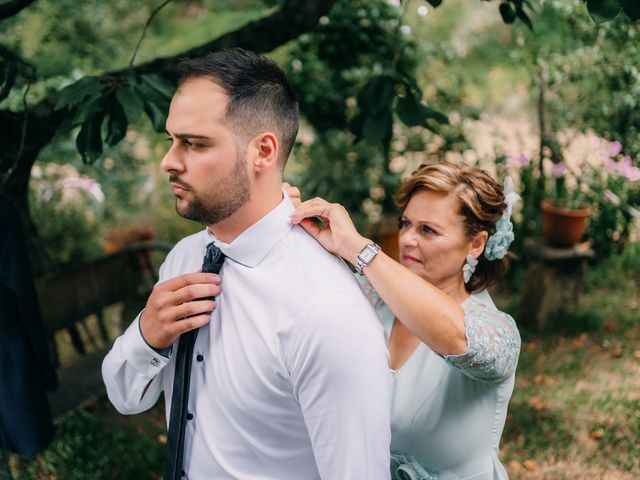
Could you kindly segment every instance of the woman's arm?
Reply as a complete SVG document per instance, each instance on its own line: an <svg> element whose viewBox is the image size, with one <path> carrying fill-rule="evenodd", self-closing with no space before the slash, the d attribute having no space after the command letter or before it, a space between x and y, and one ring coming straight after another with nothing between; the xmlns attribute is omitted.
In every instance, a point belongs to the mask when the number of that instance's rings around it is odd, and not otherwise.
<svg viewBox="0 0 640 480"><path fill-rule="evenodd" d="M408 329L433 350L442 355L456 355L463 354L467 348L463 310L458 303L442 291L403 266L381 251L376 257L364 270L365 275L383 300L395 315ZM364 246L372 242L358 233L346 210L340 204L330 204L324 200L317 198L301 204L292 216L292 223L299 224L326 249L355 265L357 261L357 256ZM317 226L310 218L317 217L323 221L324 227Z"/></svg>

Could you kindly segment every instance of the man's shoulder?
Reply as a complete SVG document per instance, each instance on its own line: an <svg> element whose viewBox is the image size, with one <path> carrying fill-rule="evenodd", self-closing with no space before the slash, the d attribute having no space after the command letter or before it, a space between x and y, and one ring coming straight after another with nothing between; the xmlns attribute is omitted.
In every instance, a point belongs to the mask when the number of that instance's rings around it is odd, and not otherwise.
<svg viewBox="0 0 640 480"><path fill-rule="evenodd" d="M294 226L288 235L286 253L288 263L297 276L307 284L316 284L324 289L333 289L345 286L348 290L359 289L351 271L345 262L339 257L328 252L299 226Z"/></svg>

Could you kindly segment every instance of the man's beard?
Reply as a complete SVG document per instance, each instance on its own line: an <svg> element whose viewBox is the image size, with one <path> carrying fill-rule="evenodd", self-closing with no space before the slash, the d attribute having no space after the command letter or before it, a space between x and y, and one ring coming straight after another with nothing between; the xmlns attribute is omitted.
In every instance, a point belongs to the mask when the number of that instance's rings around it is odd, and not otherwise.
<svg viewBox="0 0 640 480"><path fill-rule="evenodd" d="M184 200L184 205L180 206L180 199L176 198L176 212L183 217L207 225L214 225L229 217L248 202L250 195L250 180L243 161L240 155L229 177L222 179L208 191L202 193L199 198L194 191L190 190L194 198L190 200Z"/></svg>

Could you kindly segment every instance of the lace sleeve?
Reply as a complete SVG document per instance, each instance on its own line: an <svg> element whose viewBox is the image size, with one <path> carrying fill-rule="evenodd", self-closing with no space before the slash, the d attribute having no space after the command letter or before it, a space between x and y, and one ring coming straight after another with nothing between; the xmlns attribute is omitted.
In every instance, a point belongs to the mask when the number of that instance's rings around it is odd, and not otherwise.
<svg viewBox="0 0 640 480"><path fill-rule="evenodd" d="M491 308L475 300L470 307L465 310L465 316L464 320L466 329L467 349L465 353L458 355L449 355L444 357L448 364L460 370L466 375L474 379L490 382L501 381L514 373L516 368L521 344L519 332L513 319L510 315Z"/></svg>
<svg viewBox="0 0 640 480"><path fill-rule="evenodd" d="M368 299L371 304L377 311L384 303L382 299L366 277L367 276L361 275L354 275L360 286L362 290Z"/></svg>

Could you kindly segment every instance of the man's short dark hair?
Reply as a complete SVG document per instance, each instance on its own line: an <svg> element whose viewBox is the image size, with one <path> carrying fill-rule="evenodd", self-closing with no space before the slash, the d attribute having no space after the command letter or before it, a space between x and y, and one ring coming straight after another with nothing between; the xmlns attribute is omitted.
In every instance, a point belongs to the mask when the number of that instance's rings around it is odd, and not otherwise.
<svg viewBox="0 0 640 480"><path fill-rule="evenodd" d="M240 49L227 49L210 53L203 57L182 61L177 68L180 76L179 85L192 78L207 77L224 89L229 98L226 116L227 121L231 123L235 135L245 142L260 132L271 131L277 135L280 144L279 163L283 169L295 141L298 129L298 105L296 96L283 71L272 61L256 53Z"/></svg>

